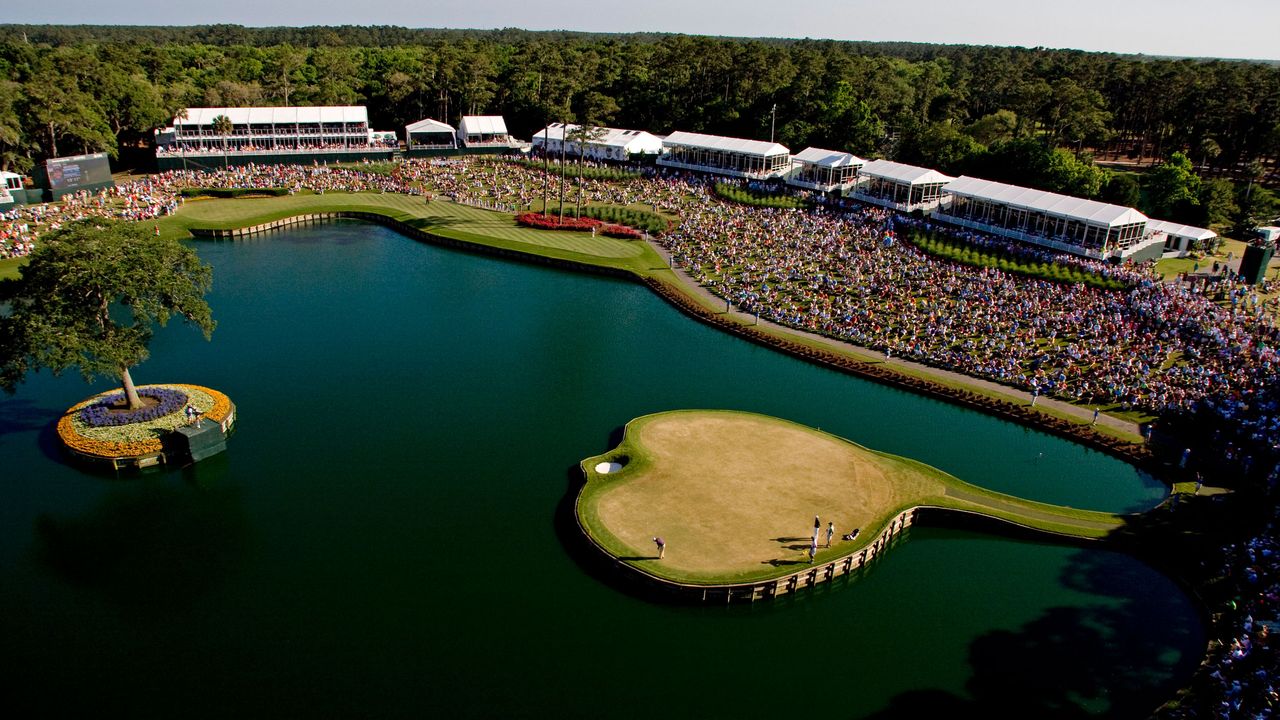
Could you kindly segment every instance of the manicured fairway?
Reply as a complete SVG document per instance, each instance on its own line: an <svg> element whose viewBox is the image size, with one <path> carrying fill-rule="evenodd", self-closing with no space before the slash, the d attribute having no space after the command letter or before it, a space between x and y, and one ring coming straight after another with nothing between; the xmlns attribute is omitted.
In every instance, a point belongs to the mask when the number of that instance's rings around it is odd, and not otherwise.
<svg viewBox="0 0 1280 720"><path fill-rule="evenodd" d="M821 517L821 545L825 545L827 522L835 522L836 533L830 549L820 547L818 562L849 554L873 540L881 528L900 512L915 507L936 507L983 514L1049 533L1089 538L1101 537L1123 524L1118 516L1036 503L978 488L922 463L873 451L812 428L761 415L724 411L678 411L642 417L629 423L623 443L609 453L582 461L587 480L578 500L578 517L587 534L609 553L657 576L674 581L711 584L761 579L791 573L797 560L807 562L815 514ZM624 465L617 473L597 473L597 464L611 461ZM658 561L653 536L662 536L667 545L666 557ZM857 540L844 542L839 537L854 528L863 529Z"/></svg>

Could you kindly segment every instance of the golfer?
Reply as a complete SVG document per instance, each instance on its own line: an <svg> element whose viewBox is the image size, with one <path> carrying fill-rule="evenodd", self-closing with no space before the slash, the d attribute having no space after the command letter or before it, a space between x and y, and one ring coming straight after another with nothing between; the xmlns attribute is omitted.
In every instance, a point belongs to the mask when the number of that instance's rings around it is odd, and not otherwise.
<svg viewBox="0 0 1280 720"><path fill-rule="evenodd" d="M656 546L658 550L658 559L663 559L665 552L665 542L663 538L659 537L653 537L652 539Z"/></svg>

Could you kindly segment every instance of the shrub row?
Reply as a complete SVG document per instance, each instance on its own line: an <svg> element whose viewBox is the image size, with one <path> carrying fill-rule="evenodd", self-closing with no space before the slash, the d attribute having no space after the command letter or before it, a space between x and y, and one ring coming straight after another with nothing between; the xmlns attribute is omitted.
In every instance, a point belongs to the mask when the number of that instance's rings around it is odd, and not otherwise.
<svg viewBox="0 0 1280 720"><path fill-rule="evenodd" d="M1077 268L1051 262L1030 262L1005 253L976 248L960 241L945 239L921 233L914 233L909 236L913 244L927 254L966 265L995 268L1024 276L1056 282L1081 284L1105 290L1124 290L1129 286L1121 280L1109 278Z"/></svg>
<svg viewBox="0 0 1280 720"><path fill-rule="evenodd" d="M654 212L609 205L586 205L581 210L581 217L592 218L608 223L627 226L658 237L671 229L672 223L660 214ZM576 215L573 208L565 208L566 215Z"/></svg>
<svg viewBox="0 0 1280 720"><path fill-rule="evenodd" d="M640 172L618 168L585 165L580 168L581 176L585 179L611 181L623 181L641 178ZM566 164L562 165L558 162L553 160L548 169L546 162L526 159L512 161L528 169L537 170L547 170L554 175L563 175L576 178L580 169L575 165Z"/></svg>
<svg viewBox="0 0 1280 720"><path fill-rule="evenodd" d="M723 199L738 203L756 207L783 209L801 209L807 207L808 203L802 199L786 195L778 195L749 190L740 186L728 183L716 183L714 190L717 196Z"/></svg>
<svg viewBox="0 0 1280 720"><path fill-rule="evenodd" d="M288 195L289 189L280 187L273 187L269 188L184 188L179 192L184 197L198 197L203 196L217 198L235 198L250 195L283 196Z"/></svg>

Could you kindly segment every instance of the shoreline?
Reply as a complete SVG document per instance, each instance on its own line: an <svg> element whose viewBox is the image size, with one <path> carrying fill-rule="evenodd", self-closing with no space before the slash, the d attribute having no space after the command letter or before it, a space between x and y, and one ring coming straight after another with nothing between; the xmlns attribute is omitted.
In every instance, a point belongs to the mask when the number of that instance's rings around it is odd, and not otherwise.
<svg viewBox="0 0 1280 720"><path fill-rule="evenodd" d="M669 265L669 255L650 240L644 240L668 265L659 269L671 271L679 282L673 283L634 270L538 253L535 248L515 249L445 236L424 230L375 210L339 210L330 212L300 214L265 223L233 229L189 228L190 235L198 239L235 240L295 225L347 219L370 222L388 227L409 237L438 246L574 271L634 281L646 285L652 292L690 318L752 342L824 367L951 403L1076 442L1158 474L1164 467L1147 446L1099 431L1085 423L1077 423L1036 410L1030 404L984 395L982 381L997 386L1006 397L1017 393L1014 389L910 361L898 360L888 363L854 357L858 350L865 354L875 352L843 342L844 352L839 351L837 341L767 322L752 326L739 321L733 315L709 309L698 297L719 299ZM971 389L952 387L934 379L946 373ZM1040 401L1049 407L1068 406L1083 414L1088 410L1046 397ZM784 335L806 338L830 347L823 348L810 347ZM907 366L929 377L919 377L894 369ZM1108 425L1126 422L1108 416ZM1160 478L1172 487L1171 480Z"/></svg>

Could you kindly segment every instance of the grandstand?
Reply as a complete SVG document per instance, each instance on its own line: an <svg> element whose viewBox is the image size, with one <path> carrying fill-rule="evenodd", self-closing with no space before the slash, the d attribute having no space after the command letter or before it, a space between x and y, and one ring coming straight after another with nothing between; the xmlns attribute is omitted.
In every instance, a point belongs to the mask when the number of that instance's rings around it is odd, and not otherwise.
<svg viewBox="0 0 1280 720"><path fill-rule="evenodd" d="M658 165L743 178L760 179L782 176L791 170L790 150L780 144L769 142L677 131L663 139L664 152L656 160Z"/></svg>
<svg viewBox="0 0 1280 720"><path fill-rule="evenodd" d="M456 136L458 146L466 148L484 148L513 149L520 145L509 134L504 118L500 116L463 116L457 129Z"/></svg>
<svg viewBox="0 0 1280 720"><path fill-rule="evenodd" d="M602 127L594 128L595 134L583 142L576 139L574 134L581 126L573 124L553 123L533 134L532 145L534 149L544 149L553 154L559 154L562 148L567 155L577 156L581 154L588 159L599 160L624 161L636 155L659 155L664 145L660 138L645 131Z"/></svg>
<svg viewBox="0 0 1280 720"><path fill-rule="evenodd" d="M172 126L155 132L157 160L162 169L183 166L190 160L200 164L203 156L216 156L230 164L285 162L336 161L363 159L387 159L399 148L396 142L387 140L386 134L370 130L365 106L335 106L331 107L298 107L190 108L175 118ZM215 124L220 117L228 118L232 127L229 132L219 132Z"/></svg>
<svg viewBox="0 0 1280 720"><path fill-rule="evenodd" d="M864 166L865 161L849 153L810 147L792 157L792 169L786 179L787 184L795 187L826 192L847 191L857 183L860 169Z"/></svg>
<svg viewBox="0 0 1280 720"><path fill-rule="evenodd" d="M858 172L859 178L858 184L852 188L852 197L862 201L906 212L918 210L927 211L937 207L941 199L942 187L954 179L935 170L884 160L875 160L864 165Z"/></svg>
<svg viewBox="0 0 1280 720"><path fill-rule="evenodd" d="M1149 219L1138 211L1130 208L964 176L947 184L942 190L947 199L933 216L938 220L1095 259L1116 257L1138 261L1160 257L1163 251L1164 235L1155 236L1147 230Z"/></svg>

